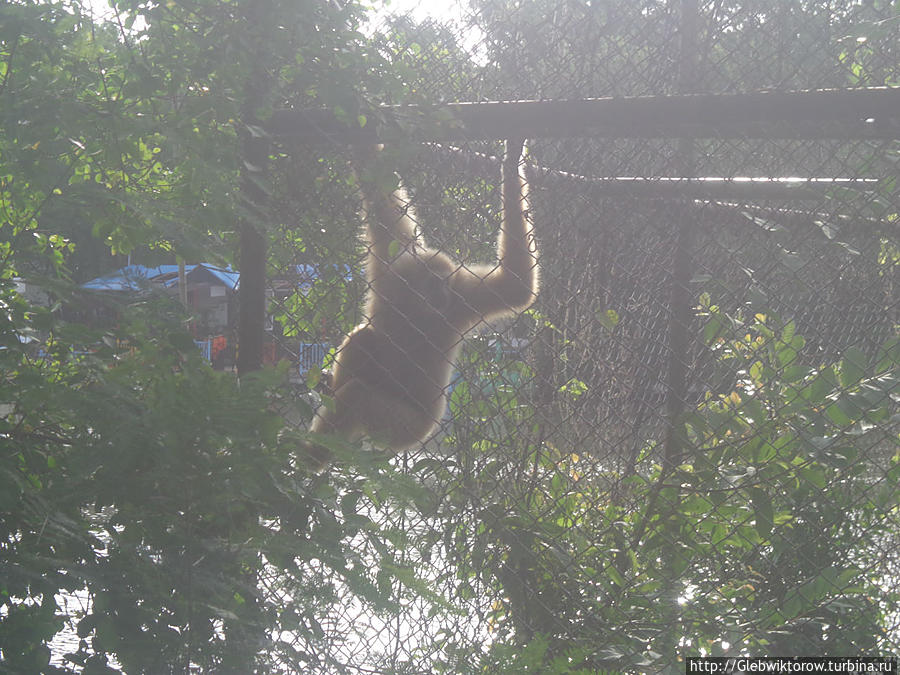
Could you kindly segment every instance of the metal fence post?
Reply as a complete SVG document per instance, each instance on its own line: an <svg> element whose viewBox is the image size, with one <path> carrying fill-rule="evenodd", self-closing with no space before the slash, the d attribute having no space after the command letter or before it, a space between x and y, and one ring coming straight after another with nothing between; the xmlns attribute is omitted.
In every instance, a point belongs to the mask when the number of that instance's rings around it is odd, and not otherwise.
<svg viewBox="0 0 900 675"><path fill-rule="evenodd" d="M667 381L665 406L667 428L664 449L664 465L668 471L678 464L683 451L679 420L684 408L687 390L686 382L689 353L689 326L691 319L691 297L690 282L693 272L692 250L695 238L695 227L693 213L683 202L676 215L678 231L674 253L670 295L670 308ZM697 73L698 5L697 0L682 0L680 62L678 78L679 94L695 93ZM696 170L695 144L692 138L681 138L677 157L680 175L690 178L694 177Z"/></svg>
<svg viewBox="0 0 900 675"><path fill-rule="evenodd" d="M267 136L255 132L259 127L249 125L244 131L243 148L242 204L244 213L241 219L240 240L240 271L238 344L237 367L239 376L262 368L266 303L265 297L266 245L265 235L249 217L260 215L268 195L262 185L268 156Z"/></svg>

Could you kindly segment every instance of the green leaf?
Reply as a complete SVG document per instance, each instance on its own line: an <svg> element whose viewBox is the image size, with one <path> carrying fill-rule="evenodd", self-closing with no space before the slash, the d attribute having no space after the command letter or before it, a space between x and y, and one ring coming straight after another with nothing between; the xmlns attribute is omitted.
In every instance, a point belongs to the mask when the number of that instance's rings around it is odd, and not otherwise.
<svg viewBox="0 0 900 675"><path fill-rule="evenodd" d="M896 366L900 365L900 337L888 340L879 350L876 360L876 372L881 373L889 370Z"/></svg>
<svg viewBox="0 0 900 675"><path fill-rule="evenodd" d="M705 343L710 344L719 336L723 328L723 323L718 313L711 313L709 319L703 328L703 338Z"/></svg>
<svg viewBox="0 0 900 675"><path fill-rule="evenodd" d="M608 332L612 332L618 324L620 320L618 313L613 309L608 309L604 311L602 310L596 312L595 316L602 327L606 329Z"/></svg>
<svg viewBox="0 0 900 675"><path fill-rule="evenodd" d="M840 365L840 382L843 387L850 387L860 382L864 376L867 360L864 354L858 348L852 347L845 351L844 356Z"/></svg>
<svg viewBox="0 0 900 675"><path fill-rule="evenodd" d="M322 369L318 366L312 366L307 370L305 378L307 387L312 390L317 387L322 378Z"/></svg>
<svg viewBox="0 0 900 675"><path fill-rule="evenodd" d="M785 346L777 351L776 357L780 368L785 369L796 364L798 353L793 347Z"/></svg>
<svg viewBox="0 0 900 675"><path fill-rule="evenodd" d="M784 327L782 330L782 334L781 338L785 343L790 344L794 336L796 331L796 327L794 321L790 320Z"/></svg>
<svg viewBox="0 0 900 675"><path fill-rule="evenodd" d="M619 572L617 568L616 570L615 564L611 563L604 568L607 574L616 586L623 588L627 586L626 580Z"/></svg>
<svg viewBox="0 0 900 675"><path fill-rule="evenodd" d="M813 379L799 394L808 405L814 406L818 406L822 404L833 390L836 383L836 376L832 367L828 367L820 371Z"/></svg>
<svg viewBox="0 0 900 675"><path fill-rule="evenodd" d="M756 530L763 539L767 539L771 533L774 521L774 510L770 496L763 490L759 488L749 488L751 504L754 510L755 524Z"/></svg>
<svg viewBox="0 0 900 675"><path fill-rule="evenodd" d="M824 470L818 466L813 466L811 467L799 469L798 473L803 479L820 489L825 489L827 482Z"/></svg>
<svg viewBox="0 0 900 675"><path fill-rule="evenodd" d="M831 421L841 429L845 429L852 425L855 422L845 412L838 403L834 403L826 408L825 413Z"/></svg>
<svg viewBox="0 0 900 675"><path fill-rule="evenodd" d="M784 369L782 376L783 381L787 383L793 383L801 381L811 372L811 369L806 366L798 365L790 365Z"/></svg>

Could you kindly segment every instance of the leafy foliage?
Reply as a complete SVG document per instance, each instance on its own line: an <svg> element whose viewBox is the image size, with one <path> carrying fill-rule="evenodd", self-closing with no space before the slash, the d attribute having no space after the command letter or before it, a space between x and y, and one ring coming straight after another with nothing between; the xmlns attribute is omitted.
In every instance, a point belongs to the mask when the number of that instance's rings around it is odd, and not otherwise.
<svg viewBox="0 0 900 675"><path fill-rule="evenodd" d="M0 210L0 299L0 355L3 416L0 422L0 565L0 658L12 671L53 672L49 643L68 622L79 643L65 661L97 673L121 666L130 672L249 671L254 664L313 662L324 637L315 608L333 596L335 582L382 608L385 603L371 568L353 564L345 541L378 535L378 528L355 510L358 490L309 479L293 465L293 446L281 440L282 421L269 409L283 370L241 380L213 371L198 357L181 308L151 296L134 305L115 307L116 324L104 330L66 321L83 300L69 282L118 264L107 255L173 249L185 257L231 258L228 244L241 210L237 195L239 123L249 80L261 73L267 84L253 106L283 104L286 85L295 99L335 104L358 91L357 58L343 47L357 39L358 6L311 3L209 5L201 2L158 5L124 2L113 5L114 22L94 23L82 4L5 4L0 10ZM261 594L261 572L278 570L280 587ZM41 289L37 299L22 294L21 278ZM275 625L291 632L291 641L273 639ZM85 600L80 612L62 606L77 597ZM271 604L294 595L296 602Z"/></svg>
<svg viewBox="0 0 900 675"><path fill-rule="evenodd" d="M900 467L893 437L882 423L890 416L898 383L898 343L894 339L870 359L853 349L833 364L802 365L804 341L792 323L758 313L745 323L727 317L704 295L705 335L720 362L741 376L733 391L708 397L683 420L683 460L671 470L656 462L648 446L634 475L619 475L593 462L585 450L539 443L547 435L534 409L521 399L527 387L457 385L451 399L458 420L483 420L484 428L460 429L448 441L466 448L461 466L449 465L447 479L472 506L478 527L453 527L451 539L461 573L460 593L494 597L493 630L506 638L529 636L529 650L515 653L516 668L537 657L540 672L574 672L567 668L657 668L670 661L667 653L747 654L796 653L799 647L811 654L841 654L851 648L882 649L881 631L897 598L886 596L877 578L880 537L890 537L892 528L883 515L898 505L895 483ZM525 366L481 353L473 363L487 382L504 382ZM511 663L502 639L488 657L495 668ZM534 443L510 448L498 439L534 438ZM568 393L587 385L565 384Z"/></svg>
<svg viewBox="0 0 900 675"><path fill-rule="evenodd" d="M357 2L242 0L234 2L114 0L107 21L94 21L84 2L11 2L0 5L0 645L1 667L12 672L338 672L366 646L365 662L381 672L509 672L574 673L673 669L685 654L878 653L897 644L886 632L900 599L884 579L884 542L894 545L900 465L896 433L898 341L870 353L850 346L835 359L810 346L818 338L756 301L753 310L731 311L709 291L695 307L698 331L721 377L674 423L678 462L666 466L650 433L625 469L570 431L569 403L587 400L600 383L563 363L559 382L544 377L540 348L565 361L579 335L535 310L505 333L468 340L440 438L423 452L387 461L352 445L333 448L343 461L329 476L307 476L294 451L302 437L275 412L296 405L284 366L241 379L214 371L198 357L183 307L151 294L102 310L116 319L103 327L77 320L100 300L86 302L76 283L124 263L124 256L203 258L240 264L233 249L240 224L250 222L269 238L272 275L321 261L314 283L281 299L275 313L287 336L344 333L357 322L362 285L353 186L339 153L288 152L271 156L271 173L259 186L275 198L260 211L240 199L241 139L261 132L252 122L279 106L322 106L362 126L370 103L488 97L533 90L540 97L648 92L622 75L645 63L670 63L633 34L634 18L669 12L666 3L572 3L551 13L566 40L549 30L545 3L478 2L485 40L477 55L455 30L399 18L373 37ZM732 23L709 57L721 77L748 87L764 76L733 59L750 26L777 20L779 40L811 43L810 22L839 37L811 58L797 48L780 87L840 65L838 84L895 83L897 69L881 67L865 37L891 32L880 1L859 7L868 24L812 3L763 3L752 11L727 1L714 6ZM470 176L457 186L436 181L431 165L409 178L431 238L466 260L490 258L499 201L494 184ZM607 297L585 313L607 336L625 341L628 308ZM868 218L882 218L897 186L884 180L876 200L839 187L830 192ZM886 235L880 239L879 274L888 280L897 266L897 244ZM567 169L573 154L562 144L545 155ZM804 265L779 234L791 275ZM861 255L850 243L835 239L847 256ZM838 226L815 222L830 241ZM58 636L70 637L69 654L60 653Z"/></svg>

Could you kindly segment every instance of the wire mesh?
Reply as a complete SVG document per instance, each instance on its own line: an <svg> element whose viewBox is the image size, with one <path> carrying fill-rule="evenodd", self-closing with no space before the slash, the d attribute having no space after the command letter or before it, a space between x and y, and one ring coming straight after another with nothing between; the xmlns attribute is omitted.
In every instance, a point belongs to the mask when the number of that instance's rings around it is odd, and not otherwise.
<svg viewBox="0 0 900 675"><path fill-rule="evenodd" d="M390 608L366 607L345 580L332 579L315 644L293 635L286 664L327 672L476 672L472 654L508 658L502 646L538 644L587 668L663 669L681 654L807 655L892 652L900 646L896 480L896 362L884 357L897 330L898 140L700 134L698 138L591 138L563 129L530 142L531 199L543 281L536 306L518 317L482 325L464 340L436 433L392 460L423 490L419 510L368 503L367 514L397 536L389 555L361 535L354 542L358 565L412 570L407 584L394 581ZM422 20L420 13L382 18L372 37L385 58L408 73L401 94L385 95L382 103L573 99L599 97L897 86L900 23L895 2L700 2L695 31L685 32L685 2L474 2L457 6L458 13ZM362 316L367 251L358 237L358 201L341 153L286 156L277 170L281 229L270 276L273 341L296 365L296 421L302 427L321 400L314 377ZM501 218L499 142L472 141L405 148L393 155L427 242L464 264L492 262ZM275 606L292 594L273 578L264 580ZM327 573L312 564L310 579Z"/></svg>

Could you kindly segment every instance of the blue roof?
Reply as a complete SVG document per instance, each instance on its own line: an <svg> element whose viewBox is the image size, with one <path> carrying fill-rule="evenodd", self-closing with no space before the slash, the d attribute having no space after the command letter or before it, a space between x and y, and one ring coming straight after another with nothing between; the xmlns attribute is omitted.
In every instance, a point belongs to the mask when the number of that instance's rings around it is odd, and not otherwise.
<svg viewBox="0 0 900 675"><path fill-rule="evenodd" d="M234 290L239 286L240 278L240 273L226 268L215 267L210 265L204 264L204 266L208 271L221 280L223 284Z"/></svg>
<svg viewBox="0 0 900 675"><path fill-rule="evenodd" d="M140 265L130 265L82 284L83 288L94 290L117 292L135 292L148 288L151 283L157 283L169 288L178 284L178 265L162 265L154 267L148 267ZM185 273L189 282L192 276L211 275L223 285L232 290L237 290L240 280L240 273L232 270L228 267L222 267L207 263L185 265ZM322 276L323 265L300 264L295 266L300 286L311 284ZM352 277L352 270L348 265L329 265L330 267L347 281Z"/></svg>
<svg viewBox="0 0 900 675"><path fill-rule="evenodd" d="M190 282L192 276L196 276L201 272L205 271L231 290L235 290L239 284L240 278L240 273L232 271L228 268L224 268L205 263L193 265L185 265L185 271L186 277ZM172 278L158 279L158 281L167 287L177 285L177 278L178 266L169 265L158 268L174 268L174 270L162 272L159 276L165 276L172 275Z"/></svg>
<svg viewBox="0 0 900 675"><path fill-rule="evenodd" d="M151 279L163 273L159 268L150 268L139 265L129 265L109 274L94 279L83 284L83 288L118 292L125 291L137 291L147 287Z"/></svg>
<svg viewBox="0 0 900 675"><path fill-rule="evenodd" d="M83 284L83 288L95 290L118 292L133 292L145 289L153 282L159 283L167 287L177 285L179 265L162 265L155 267L148 267L140 265L129 265L109 274L94 279ZM209 273L225 286L232 290L237 288L241 274L230 269L204 263L193 265L185 265L185 272L188 279L195 273L202 271Z"/></svg>

